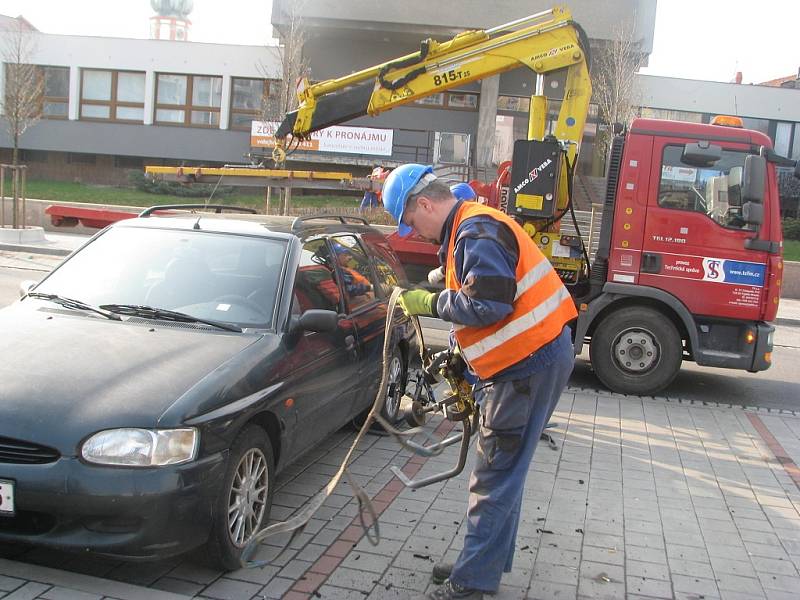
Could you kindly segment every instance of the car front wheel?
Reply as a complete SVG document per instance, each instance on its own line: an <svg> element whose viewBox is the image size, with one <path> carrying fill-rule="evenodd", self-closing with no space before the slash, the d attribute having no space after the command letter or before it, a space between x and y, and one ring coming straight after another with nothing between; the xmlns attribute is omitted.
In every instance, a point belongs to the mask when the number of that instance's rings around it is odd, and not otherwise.
<svg viewBox="0 0 800 600"><path fill-rule="evenodd" d="M241 557L243 550L256 533L267 523L271 506L274 483L274 458L269 438L265 431L259 427L250 424L241 432L232 445L222 491L216 501L211 534L207 545L209 562L215 567L231 571L241 567Z"/></svg>
<svg viewBox="0 0 800 600"><path fill-rule="evenodd" d="M388 383L383 405L381 411L381 416L392 424L398 421L400 405L402 397L405 391L405 380L406 368L401 350L395 346L390 358L388 368Z"/></svg>

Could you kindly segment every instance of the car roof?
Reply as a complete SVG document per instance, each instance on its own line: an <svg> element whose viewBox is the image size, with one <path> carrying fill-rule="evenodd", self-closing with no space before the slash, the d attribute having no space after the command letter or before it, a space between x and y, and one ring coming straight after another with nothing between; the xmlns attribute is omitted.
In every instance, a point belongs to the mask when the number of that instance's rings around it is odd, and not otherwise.
<svg viewBox="0 0 800 600"><path fill-rule="evenodd" d="M301 218L258 214L220 214L204 213L183 213L127 219L115 223L112 227L182 230L210 232L271 238L286 239L298 238L302 240L319 235L334 235L338 233L371 233L379 235L384 234L378 228L391 231L396 228L369 225L360 217L329 215L313 215ZM345 222L356 218L364 223Z"/></svg>

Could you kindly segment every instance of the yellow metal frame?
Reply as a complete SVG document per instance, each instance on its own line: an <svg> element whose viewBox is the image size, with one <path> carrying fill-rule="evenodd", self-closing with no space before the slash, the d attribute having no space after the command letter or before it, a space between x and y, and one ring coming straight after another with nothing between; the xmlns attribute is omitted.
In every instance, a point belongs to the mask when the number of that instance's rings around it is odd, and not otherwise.
<svg viewBox="0 0 800 600"><path fill-rule="evenodd" d="M211 168L207 167L183 167L145 166L145 173L153 175L201 176L232 177L240 177L294 179L346 180L354 179L353 174L348 172L334 172L268 169L259 168L255 169L236 167Z"/></svg>

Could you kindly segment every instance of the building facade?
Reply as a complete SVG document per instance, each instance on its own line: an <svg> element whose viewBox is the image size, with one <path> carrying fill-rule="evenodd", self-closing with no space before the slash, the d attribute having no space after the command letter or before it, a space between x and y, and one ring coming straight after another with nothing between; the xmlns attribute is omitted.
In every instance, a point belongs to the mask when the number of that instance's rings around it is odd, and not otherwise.
<svg viewBox="0 0 800 600"><path fill-rule="evenodd" d="M268 47L210 44L160 40L147 40L57 35L33 32L29 62L37 66L45 83L41 102L42 118L25 132L20 141L23 161L29 164L31 177L83 180L88 182L117 183L125 181L127 169L141 169L146 164L241 163L249 148L250 122L261 118L262 98L271 96L270 74L279 72L277 49ZM8 149L13 145L6 126L0 132L0 147ZM0 88L5 98L5 81L9 67L7 61L0 73Z"/></svg>
<svg viewBox="0 0 800 600"><path fill-rule="evenodd" d="M20 146L32 177L111 183L124 183L128 170L141 170L145 164L241 164L250 148L250 123L261 118L263 98L274 97L280 87L274 79L281 73L281 56L277 48L158 40L138 40L34 33L36 44L29 61L40 68L45 84L41 120L22 136ZM326 164L349 165L359 173L377 161L390 166L409 161L484 168L489 177L495 165L509 157L514 140L526 136L530 98L535 86L535 74L522 68L425 98L375 117L362 117L347 125L389 129L394 133L390 156L325 152L295 152L289 165L324 169ZM307 0L301 18L308 37L304 49L313 81L337 77L419 50L420 40L431 37L443 40L464 29L489 28L551 7L550 2L506 0L493 3L471 0L454 3L411 2L390 4L347 0ZM746 126L768 133L780 154L800 158L800 89L720 83L638 75L640 115L708 123L714 114L742 115ZM620 22L629 30L644 56L652 50L656 0L616 0L600 3L589 0L575 0L569 4L575 20L584 25L595 53L614 37ZM589 115L578 172L592 172L592 144L597 126L596 110ZM272 20L278 38L293 18L291 0L274 0ZM0 133L0 148L10 148L11 141L4 127ZM552 93L551 111L557 114L559 97ZM0 68L0 88L7 70Z"/></svg>

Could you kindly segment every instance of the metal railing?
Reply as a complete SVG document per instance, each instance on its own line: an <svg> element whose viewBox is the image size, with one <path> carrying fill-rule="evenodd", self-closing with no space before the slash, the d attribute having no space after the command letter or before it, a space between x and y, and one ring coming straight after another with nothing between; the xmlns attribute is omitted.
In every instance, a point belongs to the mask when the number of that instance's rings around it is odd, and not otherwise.
<svg viewBox="0 0 800 600"><path fill-rule="evenodd" d="M590 259L593 260L597 250L602 223L602 205L598 204L593 204L590 211L575 211L576 219ZM571 216L568 212L561 221L561 233L569 235L576 235L576 231Z"/></svg>

